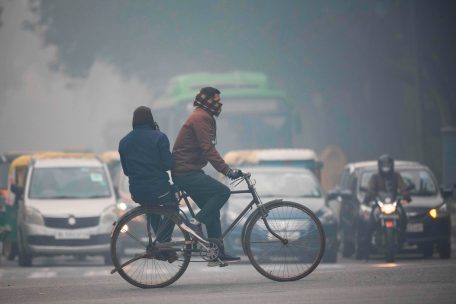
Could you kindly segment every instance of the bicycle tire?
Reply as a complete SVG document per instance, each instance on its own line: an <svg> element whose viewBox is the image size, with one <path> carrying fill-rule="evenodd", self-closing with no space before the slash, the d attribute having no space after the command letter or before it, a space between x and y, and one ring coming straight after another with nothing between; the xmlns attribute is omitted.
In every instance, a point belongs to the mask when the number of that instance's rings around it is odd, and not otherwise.
<svg viewBox="0 0 456 304"><path fill-rule="evenodd" d="M160 225L166 222L167 218L175 224L175 219L168 213L155 208L136 207L118 219L111 236L111 257L115 268L122 278L134 286L142 288L156 288L168 286L181 277L187 268L189 264L191 256L191 242L189 234L181 229L176 225L172 228L172 241L168 241L156 242L154 246L150 246L147 228L148 222L147 217L154 216L160 216L159 225L156 231L161 231ZM151 233L151 240L156 241L157 237L153 229L149 229ZM174 258L178 258L175 261L167 260L168 254L173 255L175 252Z"/></svg>
<svg viewBox="0 0 456 304"><path fill-rule="evenodd" d="M324 253L325 247L325 236L323 228L319 220L310 209L298 203L285 201L281 201L264 205L263 207L267 215L266 219L268 224L274 232L283 238L288 240L288 243L284 244L271 233L267 229L263 219L261 209L257 209L254 216L248 223L244 240L243 240L246 253L251 263L258 272L269 279L276 281L293 281L298 280L310 274L319 264ZM311 245L317 247L312 249Z"/></svg>

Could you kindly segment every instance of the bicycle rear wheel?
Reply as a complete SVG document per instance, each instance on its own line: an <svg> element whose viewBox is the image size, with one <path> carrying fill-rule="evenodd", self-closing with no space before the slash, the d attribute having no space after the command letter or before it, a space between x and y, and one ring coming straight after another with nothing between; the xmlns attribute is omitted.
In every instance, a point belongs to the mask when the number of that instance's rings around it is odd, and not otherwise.
<svg viewBox="0 0 456 304"><path fill-rule="evenodd" d="M111 242L111 254L114 266L119 273L126 281L135 286L142 288L152 288L163 287L171 284L177 280L185 271L190 261L191 255L191 242L188 233L180 229L173 220L173 213L165 212L156 209L137 207L127 213L119 219L112 233Z"/></svg>
<svg viewBox="0 0 456 304"><path fill-rule="evenodd" d="M317 217L307 208L299 203L283 201L264 205L266 217L264 220L263 215L260 209L258 209L246 228L246 234L243 240L247 255L250 261L257 271L269 279L277 281L292 281L301 279L311 273L319 264L323 255L325 246L325 235L321 224ZM282 238L283 241L276 237L274 233ZM271 230L268 230L265 219Z"/></svg>

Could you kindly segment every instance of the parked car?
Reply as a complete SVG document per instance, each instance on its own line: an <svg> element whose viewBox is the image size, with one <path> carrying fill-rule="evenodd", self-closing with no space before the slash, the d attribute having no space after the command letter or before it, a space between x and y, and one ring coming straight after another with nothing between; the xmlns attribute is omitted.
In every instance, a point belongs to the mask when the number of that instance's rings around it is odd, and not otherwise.
<svg viewBox="0 0 456 304"><path fill-rule="evenodd" d="M93 154L71 153L41 153L43 154L24 155L13 161L10 172L9 185L12 203L17 204L17 225L18 261L21 266L31 266L33 257L41 255L75 255L79 256L94 255L103 255L106 264L110 264L110 234L113 222L117 219L115 204L116 200L109 173L104 163ZM19 167L23 172L22 178L18 179Z"/></svg>
<svg viewBox="0 0 456 304"><path fill-rule="evenodd" d="M451 190L439 189L436 178L428 167L417 162L403 161L395 161L395 170L400 173L410 191L412 201L404 207L407 217L407 222L404 251L408 249L418 250L426 257L432 256L435 246L441 258L449 258L451 254L451 220L448 203L444 199L453 195ZM377 161L368 161L347 164L335 189L329 192L327 196L328 204L336 214L339 224L339 237L341 241L341 249L343 257L350 257L355 253L358 258L362 249L361 235L367 224L371 210L361 203L364 199L370 177L377 171Z"/></svg>
<svg viewBox="0 0 456 304"><path fill-rule="evenodd" d="M319 182L313 173L309 169L286 166L268 166L254 166L238 167L241 171L252 173L252 179L256 181L256 188L263 203L277 199L282 199L303 204L314 212L320 220L323 226L326 237L326 246L323 261L328 262L336 262L338 250L337 229L337 223L333 212L325 204L324 194ZM221 214L222 229L226 229L234 220L251 200L250 194L233 194L222 209ZM248 212L237 226L227 236L224 241L224 244L230 254L242 255L243 253L241 238L242 228L249 214ZM230 185L229 181L225 178L226 185Z"/></svg>

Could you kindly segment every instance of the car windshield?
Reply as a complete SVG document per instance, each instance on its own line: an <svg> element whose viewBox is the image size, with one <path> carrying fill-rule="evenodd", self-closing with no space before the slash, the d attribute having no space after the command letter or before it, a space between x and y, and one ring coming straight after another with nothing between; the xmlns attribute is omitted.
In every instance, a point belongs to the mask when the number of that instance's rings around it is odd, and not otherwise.
<svg viewBox="0 0 456 304"><path fill-rule="evenodd" d="M260 197L322 197L321 189L319 184L315 177L311 173L301 172L273 172L252 172L252 180L256 180L256 189Z"/></svg>
<svg viewBox="0 0 456 304"><path fill-rule="evenodd" d="M111 194L107 181L107 177L103 168L93 167L71 167L67 168L35 168L32 173L30 186L29 197L35 199L75 199L100 198L109 197Z"/></svg>
<svg viewBox="0 0 456 304"><path fill-rule="evenodd" d="M428 171L421 169L398 169L397 171L400 173L407 187L411 187L410 194L413 196L435 196L437 193L437 188L435 183ZM376 171L367 171L362 173L361 178L360 185L360 189L364 188L368 189L368 184L371 177Z"/></svg>

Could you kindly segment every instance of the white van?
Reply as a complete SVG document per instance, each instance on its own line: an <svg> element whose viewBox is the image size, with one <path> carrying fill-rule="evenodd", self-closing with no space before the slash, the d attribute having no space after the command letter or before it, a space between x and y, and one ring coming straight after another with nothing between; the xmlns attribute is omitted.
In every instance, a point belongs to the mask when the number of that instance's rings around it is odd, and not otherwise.
<svg viewBox="0 0 456 304"><path fill-rule="evenodd" d="M30 266L34 256L43 255L74 255L82 257L89 255L102 255L106 264L110 264L110 234L113 222L117 220L116 205L116 199L109 173L104 163L94 155L90 154L62 153L31 155L23 187L11 185L11 189L18 198L18 221L17 225L18 237L19 265L24 266Z"/></svg>

